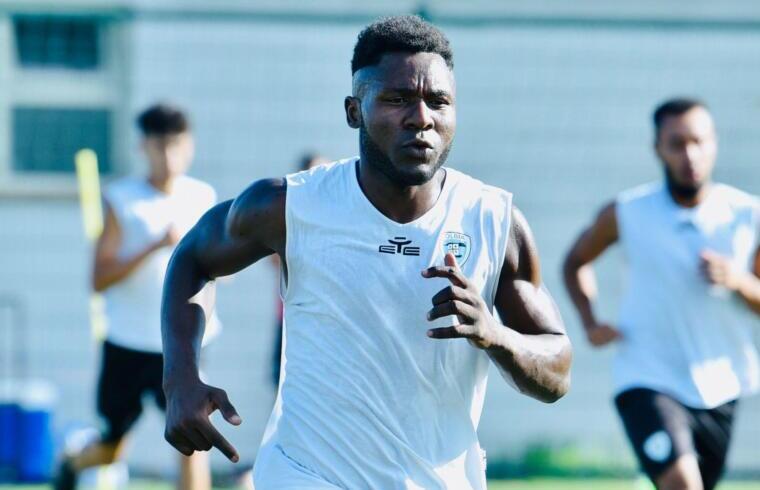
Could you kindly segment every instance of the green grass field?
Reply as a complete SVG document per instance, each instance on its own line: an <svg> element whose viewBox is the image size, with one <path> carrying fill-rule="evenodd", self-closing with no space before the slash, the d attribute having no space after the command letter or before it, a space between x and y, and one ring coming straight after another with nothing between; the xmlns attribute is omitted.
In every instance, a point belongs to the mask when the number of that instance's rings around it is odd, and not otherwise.
<svg viewBox="0 0 760 490"><path fill-rule="evenodd" d="M509 481L489 481L488 490L602 490L643 490L652 488L647 483L639 484L630 481L610 480L568 480L537 479L533 480ZM745 483L737 482L727 482L717 488L720 490L760 490L760 482L749 482Z"/></svg>
<svg viewBox="0 0 760 490"><path fill-rule="evenodd" d="M640 485L630 481L593 479L588 480L532 479L531 480L509 481L490 481L488 486L489 490L612 490L644 490L650 488L646 485ZM167 482L160 482L145 480L135 480L130 483L128 490L173 490L174 486ZM760 490L760 482L727 482L717 488L719 490ZM0 490L49 490L49 486L43 485L0 485Z"/></svg>

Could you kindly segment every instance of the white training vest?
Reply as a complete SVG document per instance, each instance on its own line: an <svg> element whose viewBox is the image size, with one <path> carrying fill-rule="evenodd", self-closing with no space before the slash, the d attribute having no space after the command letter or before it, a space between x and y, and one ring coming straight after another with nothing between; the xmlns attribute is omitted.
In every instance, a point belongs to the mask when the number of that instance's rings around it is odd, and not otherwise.
<svg viewBox="0 0 760 490"><path fill-rule="evenodd" d="M732 259L733 265L740 270L751 271L760 231L760 207L756 198L726 185L714 184L705 200L695 208L680 207L673 200L664 184L658 183L639 187L624 193L617 199L616 210L620 242L629 267L627 286L620 311L619 324L623 337L618 344L614 366L615 389L618 393L630 388L641 387L664 391L693 408L712 408L756 391L760 384L760 370L753 335L760 326L760 322L741 298L722 287L709 284L700 271L700 253L707 248Z"/></svg>
<svg viewBox="0 0 760 490"><path fill-rule="evenodd" d="M380 213L365 196L357 181L357 158L316 167L287 177L286 219L287 233L286 257L288 280L283 292L285 332L282 378L276 404L257 459L254 479L257 490L293 488L402 489L486 489L485 464L476 433L484 398L489 360L486 354L463 339L433 340L425 334L429 328L453 325L451 317L432 323L425 320L433 295L450 284L447 279L421 277L423 268L442 264L446 251L454 251L466 276L475 284L491 310L507 244L511 211L511 193L486 185L453 169L446 169L445 184L433 208L411 223L399 224Z"/></svg>
<svg viewBox="0 0 760 490"><path fill-rule="evenodd" d="M118 254L119 258L129 258L139 253L151 244L163 238L171 224L182 237L216 201L215 191L208 184L186 176L180 176L175 181L171 194L167 195L151 185L146 178L132 177L121 179L108 186L104 194L106 201L113 211L121 231L121 244ZM129 275L119 282L109 287L104 293L108 341L126 348L148 352L162 353L160 314L163 283L167 266L174 247L164 247L152 253ZM205 342L219 331L219 321L213 314L206 328Z"/></svg>

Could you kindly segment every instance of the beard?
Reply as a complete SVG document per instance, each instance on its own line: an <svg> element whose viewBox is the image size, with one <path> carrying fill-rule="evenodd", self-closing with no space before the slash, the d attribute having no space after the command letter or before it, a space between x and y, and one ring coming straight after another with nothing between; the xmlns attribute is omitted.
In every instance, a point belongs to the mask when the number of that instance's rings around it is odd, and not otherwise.
<svg viewBox="0 0 760 490"><path fill-rule="evenodd" d="M674 196L687 200L691 200L695 198L701 189L703 185L700 183L692 185L686 185L678 183L675 177L670 169L667 165L663 165L664 169L666 184L669 190Z"/></svg>
<svg viewBox="0 0 760 490"><path fill-rule="evenodd" d="M414 167L409 169L397 167L383 151L374 141L368 133L363 123L360 127L360 148L362 157L366 159L368 164L381 173L393 183L400 187L406 187L422 185L431 180L439 168L445 163L451 148L451 143L440 153L436 162L432 163L428 169L422 170L418 167Z"/></svg>

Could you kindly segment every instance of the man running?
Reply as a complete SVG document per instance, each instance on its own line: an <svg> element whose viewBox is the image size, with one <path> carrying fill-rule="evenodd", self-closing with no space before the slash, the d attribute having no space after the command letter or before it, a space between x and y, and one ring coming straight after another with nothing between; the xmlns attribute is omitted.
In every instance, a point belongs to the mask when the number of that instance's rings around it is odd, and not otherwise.
<svg viewBox="0 0 760 490"><path fill-rule="evenodd" d="M451 48L443 33L415 16L385 18L365 28L357 40L352 61L353 91L344 101L348 125L359 130L360 156L277 179L256 181L235 200L218 205L181 241L171 261L164 290L163 323L165 362L164 388L168 399L167 439L183 454L217 447L234 461L240 457L207 418L217 408L232 425L242 422L223 391L199 381L197 360L205 313L194 297L208 281L240 270L267 255L277 253L283 260L284 341L283 368L277 400L255 463L254 479L257 490L360 488L486 489L485 466L476 431L482 406L489 358L521 393L550 403L568 391L571 348L553 301L542 285L538 257L529 227L506 191L486 185L444 165L455 133L455 91Z"/></svg>
<svg viewBox="0 0 760 490"><path fill-rule="evenodd" d="M166 402L162 389L163 366L160 324L160 296L167 264L176 243L216 201L216 193L210 185L185 175L194 156L194 145L189 123L182 110L167 104L158 104L145 110L136 120L142 135L142 148L149 165L148 175L120 179L108 186L104 193L105 216L103 232L96 245L92 281L93 289L104 293L107 335L102 347L101 364L97 389L97 409L104 429L99 439L86 447L81 453L65 455L54 486L60 490L74 489L78 472L88 467L109 464L123 457L129 431L142 413L144 395L150 395L160 409L164 409ZM201 455L180 458L179 489L210 489L210 475L207 459ZM213 317L205 336L207 341L218 329L218 322Z"/></svg>
<svg viewBox="0 0 760 490"><path fill-rule="evenodd" d="M660 105L654 113L655 149L664 169L664 181L633 188L602 208L593 224L582 233L569 252L564 265L565 282L592 345L618 344L613 370L617 408L642 469L661 490L697 490L714 488L722 474L730 441L737 398L757 391L760 378L758 355L752 341L760 306L760 208L757 198L711 179L718 149L713 119L702 101L675 98ZM591 307L595 295L594 274L587 265L618 241L629 267L628 282L616 328L599 320Z"/></svg>

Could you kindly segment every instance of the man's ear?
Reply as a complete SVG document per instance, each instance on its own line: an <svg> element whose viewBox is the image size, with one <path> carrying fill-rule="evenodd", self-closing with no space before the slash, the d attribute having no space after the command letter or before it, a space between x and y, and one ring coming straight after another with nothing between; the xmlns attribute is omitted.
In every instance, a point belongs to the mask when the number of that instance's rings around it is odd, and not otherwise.
<svg viewBox="0 0 760 490"><path fill-rule="evenodd" d="M362 124L361 101L357 97L347 96L344 101L344 107L346 114L346 118L348 126L354 129L360 128Z"/></svg>

